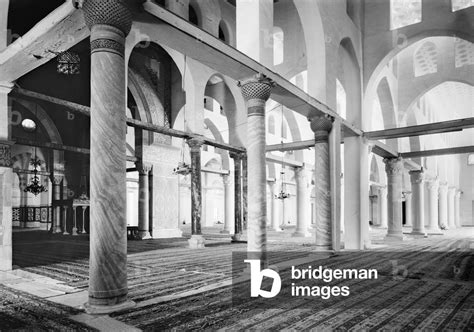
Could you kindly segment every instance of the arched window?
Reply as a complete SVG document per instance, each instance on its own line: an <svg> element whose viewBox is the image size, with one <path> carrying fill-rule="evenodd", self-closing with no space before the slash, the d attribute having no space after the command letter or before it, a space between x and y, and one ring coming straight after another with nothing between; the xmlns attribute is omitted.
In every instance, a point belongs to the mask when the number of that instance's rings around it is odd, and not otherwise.
<svg viewBox="0 0 474 332"><path fill-rule="evenodd" d="M275 120L274 116L270 115L268 119L268 132L271 134L275 135Z"/></svg>
<svg viewBox="0 0 474 332"><path fill-rule="evenodd" d="M273 30L273 64L276 65L283 63L284 59L284 34L282 29L278 27L274 27Z"/></svg>
<svg viewBox="0 0 474 332"><path fill-rule="evenodd" d="M467 65L473 65L474 63L474 43L472 43L468 41L462 39L456 38L454 43L455 47L455 67L458 68Z"/></svg>
<svg viewBox="0 0 474 332"><path fill-rule="evenodd" d="M451 0L452 10L453 12L456 11L468 8L469 7L474 6L474 0Z"/></svg>
<svg viewBox="0 0 474 332"><path fill-rule="evenodd" d="M193 6L189 5L189 22L197 26L199 26L199 22L197 13Z"/></svg>
<svg viewBox="0 0 474 332"><path fill-rule="evenodd" d="M437 58L438 54L437 52L436 45L432 42L425 42L417 50L414 55L414 73L415 77L417 77L437 72Z"/></svg>
<svg viewBox="0 0 474 332"><path fill-rule="evenodd" d="M422 18L422 0L390 0L390 8L391 26L391 30L400 28L417 23L421 22Z"/></svg>

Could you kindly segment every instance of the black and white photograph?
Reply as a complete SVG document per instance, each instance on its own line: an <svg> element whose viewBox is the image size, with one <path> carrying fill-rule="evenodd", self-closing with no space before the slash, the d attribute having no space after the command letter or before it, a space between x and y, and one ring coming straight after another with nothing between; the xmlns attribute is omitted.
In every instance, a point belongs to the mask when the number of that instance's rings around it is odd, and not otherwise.
<svg viewBox="0 0 474 332"><path fill-rule="evenodd" d="M474 0L0 0L0 331L474 331Z"/></svg>

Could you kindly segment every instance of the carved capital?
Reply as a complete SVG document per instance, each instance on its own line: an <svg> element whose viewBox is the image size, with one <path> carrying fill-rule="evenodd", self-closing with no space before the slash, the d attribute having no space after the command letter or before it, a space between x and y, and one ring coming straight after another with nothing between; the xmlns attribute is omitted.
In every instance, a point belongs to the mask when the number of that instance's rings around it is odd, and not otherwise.
<svg viewBox="0 0 474 332"><path fill-rule="evenodd" d="M84 17L86 24L91 31L94 26L99 25L105 25L113 27L119 30L126 36L130 32L132 24L132 14L129 5L129 1L123 0L84 0L81 6L83 11Z"/></svg>
<svg viewBox="0 0 474 332"><path fill-rule="evenodd" d="M63 181L64 177L63 175L55 175L51 177L51 180L55 186L57 186L61 185L62 181Z"/></svg>
<svg viewBox="0 0 474 332"><path fill-rule="evenodd" d="M411 178L411 182L412 184L416 184L423 183L423 182L425 179L425 172L422 170L413 170L409 172Z"/></svg>
<svg viewBox="0 0 474 332"><path fill-rule="evenodd" d="M233 161L240 162L243 158L244 154L239 152L229 152L229 157L233 159L235 160Z"/></svg>
<svg viewBox="0 0 474 332"><path fill-rule="evenodd" d="M331 116L327 115L322 115L324 116L317 116L309 118L308 119L310 122L311 129L312 129L315 135L315 138L316 142L321 141L326 141L328 140L329 132L331 131L333 124L333 120L334 120Z"/></svg>
<svg viewBox="0 0 474 332"><path fill-rule="evenodd" d="M386 164L385 169L387 174L390 175L397 175L402 174L403 170L404 170L403 159L399 157L400 158L384 158L384 163Z"/></svg>
<svg viewBox="0 0 474 332"><path fill-rule="evenodd" d="M248 115L255 114L264 114L265 110L264 109L265 103L269 98L271 94L271 89L274 85L274 82L262 74L257 74L257 75L247 80L242 82L238 82L238 86L241 87L241 91L243 96L247 103L248 111Z"/></svg>
<svg viewBox="0 0 474 332"><path fill-rule="evenodd" d="M200 139L194 138L187 140L187 143L190 148L191 152L200 152L201 150L202 145L204 144L204 141Z"/></svg>
<svg viewBox="0 0 474 332"><path fill-rule="evenodd" d="M139 173L139 175L141 175L145 176L149 174L149 173L152 169L152 164L144 162L137 162L136 165L137 170Z"/></svg>
<svg viewBox="0 0 474 332"><path fill-rule="evenodd" d="M222 174L221 177L222 175L223 182L225 186L227 186L231 184L231 179L229 174Z"/></svg>
<svg viewBox="0 0 474 332"><path fill-rule="evenodd" d="M0 167L10 167L12 166L11 155L11 149L10 144L6 143L0 143Z"/></svg>

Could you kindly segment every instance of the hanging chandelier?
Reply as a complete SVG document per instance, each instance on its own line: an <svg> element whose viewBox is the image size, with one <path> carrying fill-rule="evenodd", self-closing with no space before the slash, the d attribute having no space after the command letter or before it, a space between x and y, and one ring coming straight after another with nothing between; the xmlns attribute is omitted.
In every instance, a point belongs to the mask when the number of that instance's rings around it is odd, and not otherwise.
<svg viewBox="0 0 474 332"><path fill-rule="evenodd" d="M80 74L80 58L79 54L71 51L67 51L60 53L57 57L57 72L61 74L70 75L75 75Z"/></svg>
<svg viewBox="0 0 474 332"><path fill-rule="evenodd" d="M180 175L187 175L191 173L191 169L190 165L187 164L183 161L181 161L179 162L177 167L173 169L173 174Z"/></svg>
<svg viewBox="0 0 474 332"><path fill-rule="evenodd" d="M275 197L276 199L280 199L282 200L286 199L290 197L290 193L286 192L285 173L285 171L283 170L279 173L281 174L280 179L281 177L281 184L280 191L277 196L276 194Z"/></svg>
<svg viewBox="0 0 474 332"><path fill-rule="evenodd" d="M34 166L33 175L33 177L30 184L24 189L24 192L29 192L36 196L43 192L47 192L47 188L43 185L41 184L40 179L38 175L38 167L40 167L42 163L37 157L35 151L35 156L30 162L31 165Z"/></svg>

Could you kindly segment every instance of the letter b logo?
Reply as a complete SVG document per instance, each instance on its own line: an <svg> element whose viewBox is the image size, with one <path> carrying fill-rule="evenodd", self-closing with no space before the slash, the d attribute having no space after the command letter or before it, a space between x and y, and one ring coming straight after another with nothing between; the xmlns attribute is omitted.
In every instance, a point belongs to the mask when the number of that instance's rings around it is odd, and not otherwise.
<svg viewBox="0 0 474 332"><path fill-rule="evenodd" d="M244 262L250 264L251 282L251 297L256 297L261 296L265 298L272 298L279 294L281 287L281 279L279 275L276 271L270 269L266 269L260 270L260 260L244 260ZM272 287L270 291L262 290L261 288L263 277L267 277L273 279Z"/></svg>

